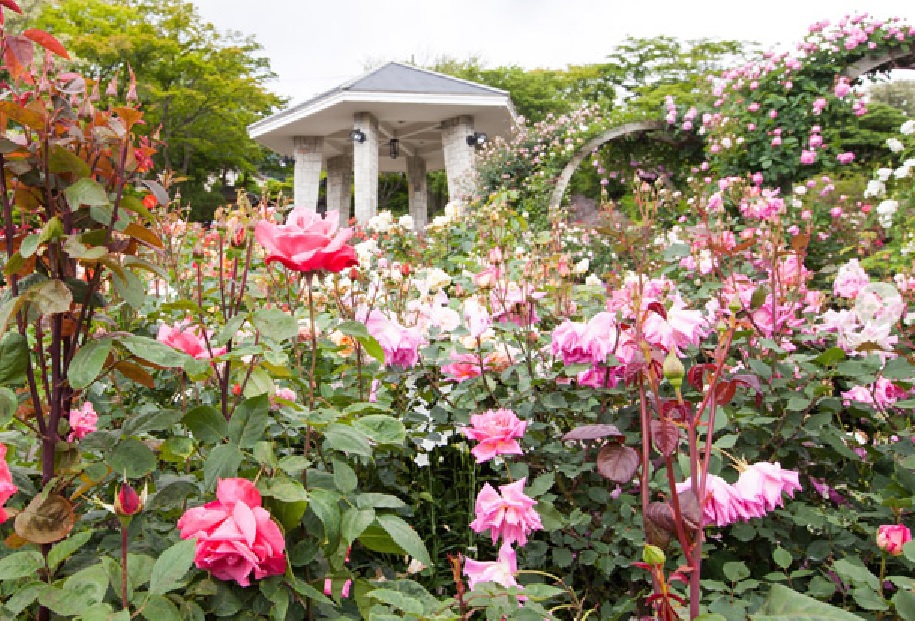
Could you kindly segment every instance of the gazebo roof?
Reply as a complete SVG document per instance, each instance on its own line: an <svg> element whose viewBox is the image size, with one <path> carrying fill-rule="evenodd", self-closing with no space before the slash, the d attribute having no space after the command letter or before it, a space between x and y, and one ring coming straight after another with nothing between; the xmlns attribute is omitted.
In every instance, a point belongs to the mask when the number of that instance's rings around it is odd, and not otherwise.
<svg viewBox="0 0 915 621"><path fill-rule="evenodd" d="M293 155L293 136L324 136L324 158L352 152L353 146L350 137L355 112L369 112L378 119L381 138L379 167L382 172L405 171L404 158L393 160L387 156L387 141L392 138L400 140L401 154L423 156L428 170L442 169L445 165L442 152L441 123L447 119L463 115L473 115L475 131L486 133L491 138L498 135L507 136L516 118L508 93L502 90L399 63L391 62L249 126L249 135L260 143L284 155Z"/></svg>

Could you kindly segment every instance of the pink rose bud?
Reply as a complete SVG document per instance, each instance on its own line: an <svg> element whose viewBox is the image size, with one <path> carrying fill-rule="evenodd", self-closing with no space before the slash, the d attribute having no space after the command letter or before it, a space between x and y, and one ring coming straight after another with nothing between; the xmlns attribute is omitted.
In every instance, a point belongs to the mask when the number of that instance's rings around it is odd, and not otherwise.
<svg viewBox="0 0 915 621"><path fill-rule="evenodd" d="M143 502L140 496L129 483L125 483L118 491L113 505L116 514L120 517L131 517L139 513L143 508Z"/></svg>
<svg viewBox="0 0 915 621"><path fill-rule="evenodd" d="M904 545L912 539L911 531L905 526L898 523L893 525L883 525L879 526L876 539L878 547L889 554L894 556L898 556L902 554Z"/></svg>

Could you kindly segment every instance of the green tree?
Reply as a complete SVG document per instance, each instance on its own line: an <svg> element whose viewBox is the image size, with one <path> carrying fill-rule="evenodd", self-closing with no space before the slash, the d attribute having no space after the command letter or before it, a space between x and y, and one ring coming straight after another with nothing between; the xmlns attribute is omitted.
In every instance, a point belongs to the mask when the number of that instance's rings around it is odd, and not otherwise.
<svg viewBox="0 0 915 621"><path fill-rule="evenodd" d="M72 53L79 70L98 81L101 93L116 91L122 97L131 87L131 71L135 74L137 94L143 103L148 132L162 138L163 146L156 160L157 166L173 170L189 178L190 190L198 189L212 176L223 177L227 170L236 170L245 175L255 173L264 156L264 150L248 137L246 126L280 106L284 101L267 90L266 83L272 76L267 59L260 55L262 48L254 39L235 32L223 34L202 20L193 4L184 0L62 0L44 6L37 20L37 26L55 32Z"/></svg>
<svg viewBox="0 0 915 621"><path fill-rule="evenodd" d="M909 117L915 117L915 80L900 80L878 83L873 85L868 89L868 93L872 101L889 105L902 111Z"/></svg>

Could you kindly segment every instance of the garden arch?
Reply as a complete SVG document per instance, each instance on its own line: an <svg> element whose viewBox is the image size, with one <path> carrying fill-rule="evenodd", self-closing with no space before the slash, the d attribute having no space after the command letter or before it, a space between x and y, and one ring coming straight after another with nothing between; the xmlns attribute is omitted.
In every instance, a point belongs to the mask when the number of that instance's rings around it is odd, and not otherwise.
<svg viewBox="0 0 915 621"><path fill-rule="evenodd" d="M899 50L891 50L880 56L867 56L850 65L842 72L851 82L867 74L877 71L887 71L893 69L915 69L915 51Z"/></svg>
<svg viewBox="0 0 915 621"><path fill-rule="evenodd" d="M551 211L560 207L564 195L572 176L582 162L592 151L606 143L619 138L635 134L663 130L667 125L662 121L640 121L628 123L606 130L583 145L565 166L556 180L556 185L551 195L549 207Z"/></svg>

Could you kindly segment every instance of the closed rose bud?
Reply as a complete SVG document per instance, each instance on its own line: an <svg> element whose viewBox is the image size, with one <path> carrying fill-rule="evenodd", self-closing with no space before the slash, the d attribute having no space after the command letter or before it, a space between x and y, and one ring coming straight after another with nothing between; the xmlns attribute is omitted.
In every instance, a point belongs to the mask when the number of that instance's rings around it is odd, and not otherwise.
<svg viewBox="0 0 915 621"><path fill-rule="evenodd" d="M912 539L911 531L905 526L898 523L893 525L883 525L879 526L876 539L878 547L893 556L898 556L902 554L904 545Z"/></svg>
<svg viewBox="0 0 915 621"><path fill-rule="evenodd" d="M644 562L650 565L662 565L665 563L666 557L663 551L658 547L650 544L646 544L643 550L643 562Z"/></svg>
<svg viewBox="0 0 915 621"><path fill-rule="evenodd" d="M359 272L357 268L354 267L350 269L349 276L350 280L354 281L358 279L359 275Z"/></svg>
<svg viewBox="0 0 915 621"><path fill-rule="evenodd" d="M409 277L411 270L409 263L405 263L400 266L400 271L403 277Z"/></svg>
<svg viewBox="0 0 915 621"><path fill-rule="evenodd" d="M114 503L114 513L120 517L131 517L139 513L143 508L145 497L145 489L142 498L130 484L125 483L119 489L116 495Z"/></svg>

